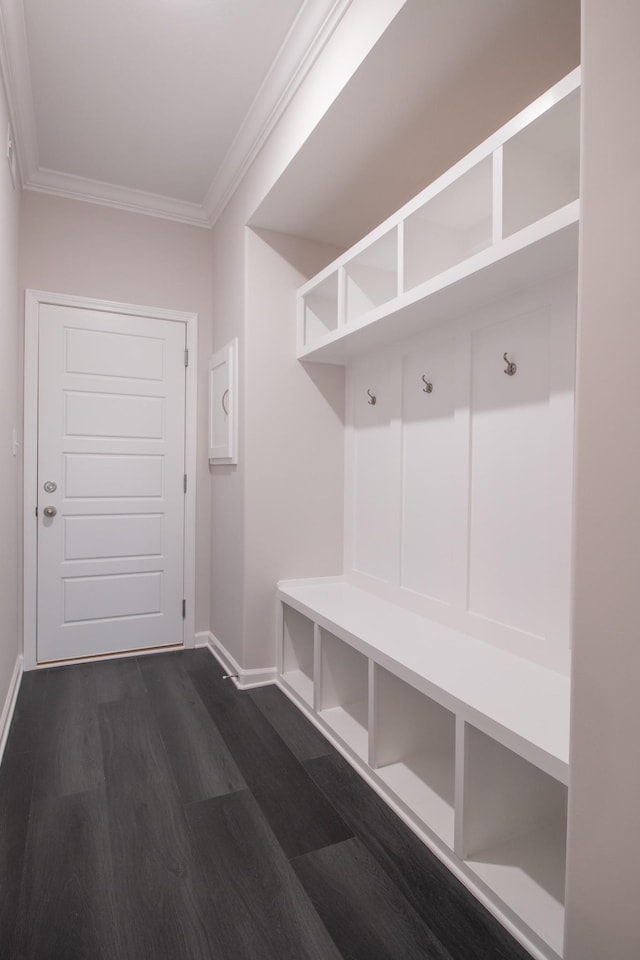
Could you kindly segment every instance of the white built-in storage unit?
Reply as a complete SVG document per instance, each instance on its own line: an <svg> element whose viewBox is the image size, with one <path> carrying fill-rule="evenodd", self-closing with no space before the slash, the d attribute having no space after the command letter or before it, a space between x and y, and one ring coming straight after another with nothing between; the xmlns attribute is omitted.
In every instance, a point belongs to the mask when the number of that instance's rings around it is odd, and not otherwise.
<svg viewBox="0 0 640 960"><path fill-rule="evenodd" d="M298 358L346 365L344 572L335 578L281 582L278 587L278 683L388 802L539 959L562 957L569 729L570 582L579 176L579 71L575 71L299 290Z"/></svg>

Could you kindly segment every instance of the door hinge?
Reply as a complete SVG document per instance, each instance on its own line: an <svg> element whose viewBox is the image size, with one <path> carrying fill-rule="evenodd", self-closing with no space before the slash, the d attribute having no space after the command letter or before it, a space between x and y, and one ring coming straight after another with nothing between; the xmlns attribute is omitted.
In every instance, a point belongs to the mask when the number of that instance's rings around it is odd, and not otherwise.
<svg viewBox="0 0 640 960"><path fill-rule="evenodd" d="M36 506L35 509L35 516L38 517L38 506Z"/></svg>
<svg viewBox="0 0 640 960"><path fill-rule="evenodd" d="M188 492L187 491L187 474L184 474L184 479L183 483L184 493Z"/></svg>
<svg viewBox="0 0 640 960"><path fill-rule="evenodd" d="M189 363L189 350L185 348L184 355L184 363L185 367L188 367Z"/></svg>
<svg viewBox="0 0 640 960"><path fill-rule="evenodd" d="M186 599L182 599L182 618L185 619L186 617Z"/></svg>

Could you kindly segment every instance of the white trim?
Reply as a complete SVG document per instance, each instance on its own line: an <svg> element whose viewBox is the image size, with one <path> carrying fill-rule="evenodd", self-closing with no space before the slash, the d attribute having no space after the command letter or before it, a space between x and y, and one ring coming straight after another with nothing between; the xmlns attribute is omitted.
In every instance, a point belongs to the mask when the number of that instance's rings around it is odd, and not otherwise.
<svg viewBox="0 0 640 960"><path fill-rule="evenodd" d="M191 225L207 228L211 226L201 204L186 201L125 187L44 168L38 168L28 178L24 177L24 189L81 201L88 202L136 213L149 215Z"/></svg>
<svg viewBox="0 0 640 960"><path fill-rule="evenodd" d="M88 663L97 663L109 660L120 660L165 653L178 652L188 649L194 644L184 643L143 649L122 651L86 657L80 657L37 663L31 669L35 672L62 667L80 665Z"/></svg>
<svg viewBox="0 0 640 960"><path fill-rule="evenodd" d="M185 414L185 469L190 479L185 497L184 557L184 597L186 601L186 615L183 628L183 647L188 648L194 645L195 633L196 476L197 400L197 344L198 314L27 289L25 293L24 411L24 507L23 526L24 548L24 669L34 669L38 666L36 650L37 558L37 526L34 521L37 479L38 373L38 322L40 304L50 304L179 322L186 324L186 343L192 360L186 369Z"/></svg>
<svg viewBox="0 0 640 960"><path fill-rule="evenodd" d="M341 21L352 0L332 0L327 14L326 3L321 5L317 0L306 0L303 5L254 100L251 105L206 195L203 206L208 221L213 227L256 157Z"/></svg>
<svg viewBox="0 0 640 960"><path fill-rule="evenodd" d="M24 188L206 227L213 226L269 136L341 21L352 0L305 0L271 66L201 204L193 203L39 167L33 90L31 84L25 17L22 3L0 0L0 63L16 144L16 152L21 181Z"/></svg>
<svg viewBox="0 0 640 960"><path fill-rule="evenodd" d="M221 642L209 631L204 631L196 634L196 648L208 648L239 689L244 690L276 683L277 675L276 667L243 669L239 665L233 656L229 653Z"/></svg>
<svg viewBox="0 0 640 960"><path fill-rule="evenodd" d="M37 169L37 159L38 155L35 116L27 43L23 3L0 1L0 67L6 94L9 114L14 135L17 162L21 183L25 183Z"/></svg>
<svg viewBox="0 0 640 960"><path fill-rule="evenodd" d="M10 728L14 713L23 673L23 656L18 654L5 700L0 717L0 761L1 763L6 745Z"/></svg>

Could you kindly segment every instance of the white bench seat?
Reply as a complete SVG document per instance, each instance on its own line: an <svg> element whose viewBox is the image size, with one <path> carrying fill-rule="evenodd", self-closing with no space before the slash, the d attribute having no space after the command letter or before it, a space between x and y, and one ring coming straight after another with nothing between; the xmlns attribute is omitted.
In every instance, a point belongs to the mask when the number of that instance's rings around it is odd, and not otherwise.
<svg viewBox="0 0 640 960"><path fill-rule="evenodd" d="M283 581L278 584L279 599L369 658L563 783L567 784L569 755L569 678L389 602L342 579Z"/></svg>

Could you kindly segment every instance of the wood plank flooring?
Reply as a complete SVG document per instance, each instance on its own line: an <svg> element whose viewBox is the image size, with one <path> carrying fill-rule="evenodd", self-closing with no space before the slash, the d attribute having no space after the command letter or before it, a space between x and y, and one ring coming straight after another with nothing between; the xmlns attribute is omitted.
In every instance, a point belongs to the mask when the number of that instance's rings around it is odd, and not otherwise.
<svg viewBox="0 0 640 960"><path fill-rule="evenodd" d="M378 798L275 686L239 693L206 649L32 672L24 676L0 772L0 959L5 960L462 960L527 960L528 955Z"/></svg>

